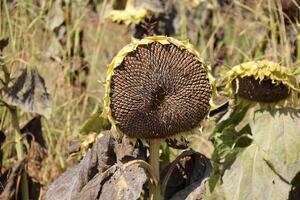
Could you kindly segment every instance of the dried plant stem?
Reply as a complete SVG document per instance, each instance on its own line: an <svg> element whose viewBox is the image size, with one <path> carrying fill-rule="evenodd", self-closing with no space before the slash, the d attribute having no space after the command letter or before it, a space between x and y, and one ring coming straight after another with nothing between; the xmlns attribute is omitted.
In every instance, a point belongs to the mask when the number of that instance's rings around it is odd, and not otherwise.
<svg viewBox="0 0 300 200"><path fill-rule="evenodd" d="M152 184L150 186L150 194L151 200L161 200L160 186L159 175L160 174L159 167L159 153L160 143L160 139L150 139L150 157L149 161L154 170L154 173L158 181L158 183L156 186Z"/></svg>
<svg viewBox="0 0 300 200"><path fill-rule="evenodd" d="M24 155L23 145L21 141L21 133L19 125L18 117L16 108L15 107L11 107L9 108L11 115L12 124L15 130L16 149L17 155L18 160L23 160L25 156ZM21 186L20 184L21 198L23 200L29 200L28 182L27 177L25 170L23 170L21 174ZM17 193L16 195L18 195Z"/></svg>

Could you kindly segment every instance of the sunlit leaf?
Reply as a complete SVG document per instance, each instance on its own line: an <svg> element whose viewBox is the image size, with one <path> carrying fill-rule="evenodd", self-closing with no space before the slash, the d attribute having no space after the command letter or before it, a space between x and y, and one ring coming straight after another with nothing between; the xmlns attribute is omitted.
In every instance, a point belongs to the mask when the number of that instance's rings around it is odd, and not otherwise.
<svg viewBox="0 0 300 200"><path fill-rule="evenodd" d="M255 112L253 121L250 122L250 126L253 133L253 138L256 143L260 148L260 149L266 153L265 159L269 161L269 162L279 174L289 181L291 181L296 174L300 171L300 110L291 109L285 108L286 109L275 110L271 112L267 111L259 111Z"/></svg>
<svg viewBox="0 0 300 200"><path fill-rule="evenodd" d="M3 99L7 104L18 107L24 111L28 112L32 112L37 113L49 117L51 111L50 106L51 102L49 94L47 91L44 80L36 70L31 68L23 70L22 74L18 77L12 85L2 89L2 93Z"/></svg>
<svg viewBox="0 0 300 200"><path fill-rule="evenodd" d="M231 168L226 171L223 177L223 185L224 192L226 199L235 200L252 200L256 199L273 200L278 200L287 199L291 186L280 178L269 166L264 159L264 152L256 144L252 144L252 145L245 149L236 159L234 163Z"/></svg>
<svg viewBox="0 0 300 200"><path fill-rule="evenodd" d="M253 141L252 145L248 147L241 153L237 157L231 167L227 169L223 177L223 183L222 185L227 199L241 199L245 200L256 199L276 200L283 199L287 199L291 188L291 183L293 179L300 170L300 114L299 110L288 108L278 109L272 111L262 110L255 111L253 115L253 119L249 121L252 134L253 134Z"/></svg>

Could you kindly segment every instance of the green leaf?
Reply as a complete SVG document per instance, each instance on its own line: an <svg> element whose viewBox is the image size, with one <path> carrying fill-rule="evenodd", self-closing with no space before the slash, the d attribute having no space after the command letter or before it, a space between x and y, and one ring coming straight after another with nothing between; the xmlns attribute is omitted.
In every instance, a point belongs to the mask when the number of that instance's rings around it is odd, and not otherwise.
<svg viewBox="0 0 300 200"><path fill-rule="evenodd" d="M26 112L32 112L43 115L49 117L51 110L50 105L51 103L50 96L47 91L44 80L39 73L35 69L31 68L27 68L22 71L20 76L9 86L4 87L1 92L4 101L8 104L19 108Z"/></svg>
<svg viewBox="0 0 300 200"><path fill-rule="evenodd" d="M291 188L291 186L279 177L269 166L264 159L264 152L260 149L258 145L254 144L245 149L236 159L231 168L226 171L223 177L223 183L222 185L226 199L235 200L259 200L261 199L266 200L280 200L287 199Z"/></svg>
<svg viewBox="0 0 300 200"><path fill-rule="evenodd" d="M250 134L252 134L248 124L245 122L248 120L248 116L249 107L241 105L237 105L234 109L232 113L226 119L220 123L215 127L214 132L211 137L215 149L212 156L213 164L213 168L212 177L209 181L209 188L211 192L214 190L223 173L234 161L237 155L242 149L241 147L245 147L250 145L252 141ZM241 126L240 130L237 132L237 127Z"/></svg>
<svg viewBox="0 0 300 200"><path fill-rule="evenodd" d="M253 121L250 122L250 126L253 134L253 138L256 143L266 155L265 159L269 162L270 165L274 167L274 170L290 182L300 170L300 110L286 108L284 109L276 109L271 112L266 110L256 111L254 115Z"/></svg>
<svg viewBox="0 0 300 200"><path fill-rule="evenodd" d="M253 141L252 145L246 148L243 152L239 154L230 168L224 173L222 187L223 187L226 199L240 199L245 200L260 199L273 200L288 199L289 192L291 188L291 183L293 179L300 170L300 114L299 110L288 108L276 109L271 111L265 110L258 110L253 113L253 117L249 122L250 127L253 135Z"/></svg>
<svg viewBox="0 0 300 200"><path fill-rule="evenodd" d="M247 131L241 130L243 131L238 132L235 130L233 125L230 126L224 129L222 133L215 133L213 137L214 145L215 149L212 156L213 164L213 173L212 177L209 181L210 192L211 190L211 193L214 189L224 171L233 163L237 155L243 149L238 145L240 142L241 138L245 137L249 135ZM250 139L249 144L245 145L248 146L252 143Z"/></svg>
<svg viewBox="0 0 300 200"><path fill-rule="evenodd" d="M108 120L108 119L101 117L102 109L103 108L99 107L96 113L92 114L84 123L81 129L80 130L83 134L91 132L94 132L99 133L104 130L109 130L110 128L110 124Z"/></svg>
<svg viewBox="0 0 300 200"><path fill-rule="evenodd" d="M229 126L237 126L245 117L249 108L248 106L240 105L239 105L235 107L233 112L228 116L228 118L221 122L217 124L214 130L214 133L218 133L221 132Z"/></svg>

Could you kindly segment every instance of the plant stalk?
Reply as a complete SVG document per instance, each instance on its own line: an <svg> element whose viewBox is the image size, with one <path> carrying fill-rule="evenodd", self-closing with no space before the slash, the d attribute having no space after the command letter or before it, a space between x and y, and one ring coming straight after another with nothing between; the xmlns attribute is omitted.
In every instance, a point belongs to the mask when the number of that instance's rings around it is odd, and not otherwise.
<svg viewBox="0 0 300 200"><path fill-rule="evenodd" d="M12 124L15 130L16 149L17 155L18 160L22 160L25 158L24 153L23 145L21 141L21 132L20 130L18 117L16 108L14 107L10 107L12 108L9 108L11 115ZM27 175L25 171L26 170L22 170L21 177L20 192L21 190L21 199L24 200L29 200L28 182Z"/></svg>
<svg viewBox="0 0 300 200"><path fill-rule="evenodd" d="M153 200L161 200L160 183L160 179L159 181L160 176L159 163L159 155L160 143L160 139L150 139L150 157L149 161L154 170L154 173L158 181L158 184L155 186L154 184L150 184L150 199Z"/></svg>

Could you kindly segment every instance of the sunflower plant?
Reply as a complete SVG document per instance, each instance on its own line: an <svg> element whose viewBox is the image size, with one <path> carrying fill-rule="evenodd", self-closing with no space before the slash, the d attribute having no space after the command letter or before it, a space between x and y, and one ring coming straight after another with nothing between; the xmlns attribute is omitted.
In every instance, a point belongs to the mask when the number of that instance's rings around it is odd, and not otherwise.
<svg viewBox="0 0 300 200"><path fill-rule="evenodd" d="M132 138L149 140L149 162L153 169L158 181L160 176L159 167L159 161L160 139L165 138L186 132L197 127L201 121L205 118L209 111L212 92L212 88L208 74L208 68L200 57L198 52L187 42L183 42L171 37L159 36L152 36L139 40L134 40L128 45L123 48L114 58L108 67L106 85L106 94L104 100L104 108L102 116L109 119L113 127L120 135L125 134ZM150 195L152 199L161 199L160 183L155 187L150 187Z"/></svg>
<svg viewBox="0 0 300 200"><path fill-rule="evenodd" d="M211 138L215 146L215 150L213 155L214 171L210 183L210 188L212 192L219 180L224 193L225 199L288 199L290 191L296 186L295 181L296 177L300 170L300 112L297 99L299 94L299 85L293 71L274 62L263 60L261 61L255 61L239 64L226 73L227 83L226 81L225 93L231 98L230 103L231 112L217 123Z"/></svg>

